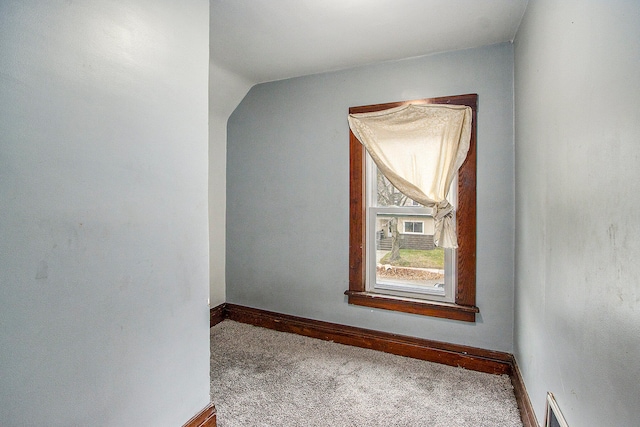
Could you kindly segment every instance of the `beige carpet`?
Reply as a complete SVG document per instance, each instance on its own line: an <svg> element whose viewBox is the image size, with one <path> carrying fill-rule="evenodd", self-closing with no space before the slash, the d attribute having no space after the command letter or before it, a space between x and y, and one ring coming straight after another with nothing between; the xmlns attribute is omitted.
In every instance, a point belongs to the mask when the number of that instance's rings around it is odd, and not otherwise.
<svg viewBox="0 0 640 427"><path fill-rule="evenodd" d="M218 427L270 426L275 427L351 426L462 427L522 427L511 383L509 377L481 373L305 337L261 328L227 320L211 328L211 396L217 410Z"/></svg>

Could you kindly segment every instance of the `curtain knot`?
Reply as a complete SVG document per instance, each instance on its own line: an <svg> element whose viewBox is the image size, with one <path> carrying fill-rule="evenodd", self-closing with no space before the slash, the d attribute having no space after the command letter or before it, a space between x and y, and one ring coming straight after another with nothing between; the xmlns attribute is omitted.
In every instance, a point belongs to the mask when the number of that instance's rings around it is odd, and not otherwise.
<svg viewBox="0 0 640 427"><path fill-rule="evenodd" d="M457 237L455 227L455 222L453 216L454 208L446 199L433 205L434 212L433 213L435 231L434 236L434 242L437 247L450 248L457 248Z"/></svg>
<svg viewBox="0 0 640 427"><path fill-rule="evenodd" d="M442 221L446 216L452 217L453 210L453 206L445 199L437 203L433 207L434 211L433 216L436 221Z"/></svg>

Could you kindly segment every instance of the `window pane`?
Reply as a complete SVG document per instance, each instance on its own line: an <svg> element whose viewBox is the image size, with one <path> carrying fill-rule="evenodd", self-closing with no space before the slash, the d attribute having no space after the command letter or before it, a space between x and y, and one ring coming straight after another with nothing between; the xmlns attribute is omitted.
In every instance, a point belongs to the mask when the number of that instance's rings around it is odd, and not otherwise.
<svg viewBox="0 0 640 427"><path fill-rule="evenodd" d="M435 247L433 237L433 218L429 216L419 216L414 213L405 214L400 213L394 214L376 213L376 261L375 288L380 289L403 292L412 292L429 295L445 295L445 254L444 249ZM404 230L413 234L401 233L399 227L400 223L404 223Z"/></svg>
<svg viewBox="0 0 640 427"><path fill-rule="evenodd" d="M380 171L376 166L376 182L377 206L421 206L421 205L400 192L396 187L392 185L389 181Z"/></svg>

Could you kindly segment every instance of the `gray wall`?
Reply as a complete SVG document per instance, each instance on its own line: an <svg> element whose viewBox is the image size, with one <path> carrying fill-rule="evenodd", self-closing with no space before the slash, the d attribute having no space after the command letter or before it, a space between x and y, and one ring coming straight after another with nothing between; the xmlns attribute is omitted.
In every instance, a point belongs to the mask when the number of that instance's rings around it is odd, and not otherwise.
<svg viewBox="0 0 640 427"><path fill-rule="evenodd" d="M210 306L214 307L226 302L225 275L225 257L226 245L225 241L226 229L226 157L227 135L227 122L230 115L251 87L250 83L218 66L215 58L211 56L209 66L209 80L210 84L209 97L209 237L210 297ZM214 7L209 11L214 14Z"/></svg>
<svg viewBox="0 0 640 427"><path fill-rule="evenodd" d="M513 149L513 57L511 43L443 54L257 85L253 87L229 119L227 157L227 232L226 277L228 302L338 323L504 351L512 351L513 315L514 154ZM348 107L420 98L453 95L479 93L478 143L477 262L477 304L481 311L476 324L412 315L347 305L343 293L348 288L349 182L348 126L347 119Z"/></svg>
<svg viewBox="0 0 640 427"><path fill-rule="evenodd" d="M0 3L0 275L0 424L7 426L128 426L133 425L180 426L209 402L207 180L208 1L95 0L91 2L43 1L4 1Z"/></svg>
<svg viewBox="0 0 640 427"><path fill-rule="evenodd" d="M540 423L544 420L544 400L547 390L554 393L570 426L637 426L640 421L640 241L640 168L640 4L636 1L547 1L531 1L515 42L516 190L516 316L515 353Z"/></svg>

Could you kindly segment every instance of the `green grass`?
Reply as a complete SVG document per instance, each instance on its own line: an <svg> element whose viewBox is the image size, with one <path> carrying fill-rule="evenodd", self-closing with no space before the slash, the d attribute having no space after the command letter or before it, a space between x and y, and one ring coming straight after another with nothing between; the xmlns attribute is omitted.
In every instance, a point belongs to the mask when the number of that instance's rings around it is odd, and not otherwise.
<svg viewBox="0 0 640 427"><path fill-rule="evenodd" d="M390 263L388 260L390 256L390 252L385 255L380 261L381 264L389 264L395 266L403 267L426 268L433 268L444 269L444 249L440 248L436 248L432 250L424 250L400 249L400 258L394 262Z"/></svg>

